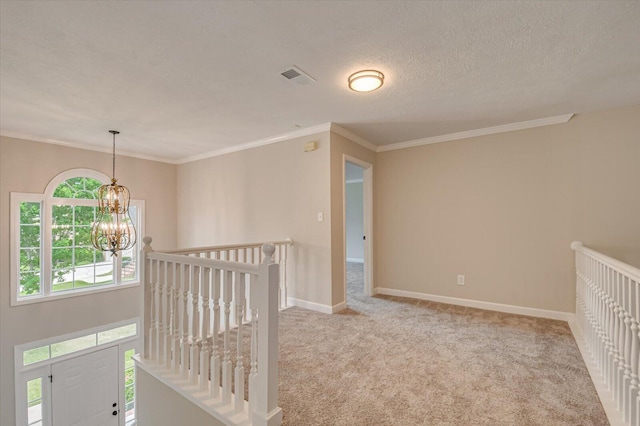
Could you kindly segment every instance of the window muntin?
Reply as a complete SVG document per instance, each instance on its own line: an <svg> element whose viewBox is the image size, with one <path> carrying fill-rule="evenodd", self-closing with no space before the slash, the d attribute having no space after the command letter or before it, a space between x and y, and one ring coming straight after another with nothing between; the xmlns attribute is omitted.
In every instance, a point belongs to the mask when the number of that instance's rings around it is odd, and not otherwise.
<svg viewBox="0 0 640 426"><path fill-rule="evenodd" d="M121 285L139 283L138 245L115 256L94 249L91 243L91 227L96 218L97 201L96 194L102 183L110 180L105 176L88 169L77 169L62 173L52 180L43 194L29 194L11 193L11 204L12 220L11 229L12 247L11 251L12 305L42 301L55 297L66 297L93 290L108 289ZM144 201L131 200L130 217L139 234L143 236Z"/></svg>
<svg viewBox="0 0 640 426"><path fill-rule="evenodd" d="M40 202L25 201L20 203L19 208L19 260L20 258L19 278L20 296L40 295L42 291L40 280L41 260L41 216L42 206Z"/></svg>

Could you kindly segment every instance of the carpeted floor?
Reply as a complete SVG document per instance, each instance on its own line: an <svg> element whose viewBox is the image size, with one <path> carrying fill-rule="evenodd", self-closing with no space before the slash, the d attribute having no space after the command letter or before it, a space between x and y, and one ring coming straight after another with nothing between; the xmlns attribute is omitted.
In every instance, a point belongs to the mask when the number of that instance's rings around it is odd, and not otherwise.
<svg viewBox="0 0 640 426"><path fill-rule="evenodd" d="M513 315L443 304L387 296L365 297L362 291L362 265L348 264L348 309L339 314L327 315L294 307L280 313L280 405L283 409L284 425L295 426L330 425L370 426L379 425L608 425L607 419L568 326L564 322Z"/></svg>

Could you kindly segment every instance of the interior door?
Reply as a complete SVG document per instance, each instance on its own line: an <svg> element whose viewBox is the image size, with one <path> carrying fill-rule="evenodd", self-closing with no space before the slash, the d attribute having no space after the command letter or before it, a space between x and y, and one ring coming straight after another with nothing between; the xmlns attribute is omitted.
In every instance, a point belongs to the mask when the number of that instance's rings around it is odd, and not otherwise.
<svg viewBox="0 0 640 426"><path fill-rule="evenodd" d="M118 347L111 347L57 363L52 365L52 418L54 426L119 426L118 385Z"/></svg>

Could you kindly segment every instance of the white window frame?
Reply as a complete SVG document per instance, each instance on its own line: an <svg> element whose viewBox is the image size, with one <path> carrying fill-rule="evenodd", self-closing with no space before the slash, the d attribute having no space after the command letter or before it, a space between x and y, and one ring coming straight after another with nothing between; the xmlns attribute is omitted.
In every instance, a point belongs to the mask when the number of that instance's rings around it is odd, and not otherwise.
<svg viewBox="0 0 640 426"><path fill-rule="evenodd" d="M42 378L42 426L52 426L52 405L51 382L50 377L53 364L115 346L119 347L118 376L119 395L118 402L120 411L119 416L119 424L125 425L125 361L124 357L126 352L133 349L135 353L139 353L142 347L142 334L140 317L127 320L39 341L20 345L14 346L16 425L21 426L27 425L27 412L28 408L27 393L27 382L36 378ZM127 337L91 347L57 357L48 359L24 366L24 352L31 349L62 342L91 334L97 333L128 325L136 323L136 335ZM137 411L137 406L134 401L134 420L127 425L136 425ZM134 395L135 402L138 396Z"/></svg>
<svg viewBox="0 0 640 426"><path fill-rule="evenodd" d="M114 283L110 284L73 289L55 293L51 291L52 257L51 237L52 233L52 207L56 202L56 198L52 196L56 188L66 180L76 177L86 177L95 179L104 184L111 181L106 175L91 169L73 169L61 173L53 178L48 184L43 194L10 192L10 237L11 241L10 256L11 298L11 306L15 306L79 296L88 293L92 294L126 288L140 285L140 262L138 261L136 271L136 279L122 283L122 258L116 257L114 268ZM20 296L19 288L20 236L20 206L21 202L40 202L40 212L41 216L40 225L40 287L41 291L39 295ZM145 233L144 229L145 217L145 201L134 199L129 202L137 211L137 226L136 230L138 238L133 250L139 253L138 244ZM97 205L97 200L77 199L73 204L81 206L92 206Z"/></svg>

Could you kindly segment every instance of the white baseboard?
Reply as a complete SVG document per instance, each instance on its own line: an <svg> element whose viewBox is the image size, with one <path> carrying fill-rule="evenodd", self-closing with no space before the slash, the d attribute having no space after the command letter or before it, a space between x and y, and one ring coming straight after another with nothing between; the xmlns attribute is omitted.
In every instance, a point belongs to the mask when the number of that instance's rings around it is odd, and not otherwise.
<svg viewBox="0 0 640 426"><path fill-rule="evenodd" d="M512 305L503 304L444 296L386 288L379 287L374 289L374 294L380 294L418 299L481 309L543 318L566 321L572 321L576 318L574 313L548 310Z"/></svg>
<svg viewBox="0 0 640 426"><path fill-rule="evenodd" d="M627 426L621 413L618 411L616 403L611 392L607 387L602 376L599 371L589 351L586 346L584 339L574 319L568 323L588 371L609 422L611 426Z"/></svg>
<svg viewBox="0 0 640 426"><path fill-rule="evenodd" d="M364 259L360 258L351 258L347 257L346 260L347 262L356 263L364 263Z"/></svg>
<svg viewBox="0 0 640 426"><path fill-rule="evenodd" d="M293 305L298 307L315 311L323 313L330 314L338 312L346 308L346 302L342 302L338 304L331 306L294 298L288 297L287 300L288 305Z"/></svg>

